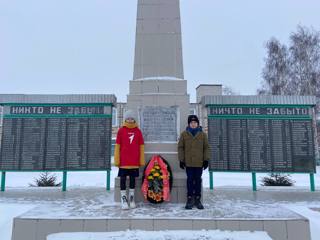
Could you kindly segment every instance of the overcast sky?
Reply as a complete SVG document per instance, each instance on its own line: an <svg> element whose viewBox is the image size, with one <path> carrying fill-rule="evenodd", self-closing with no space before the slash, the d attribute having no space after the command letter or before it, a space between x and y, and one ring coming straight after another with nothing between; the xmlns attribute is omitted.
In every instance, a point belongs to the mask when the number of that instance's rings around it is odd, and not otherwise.
<svg viewBox="0 0 320 240"><path fill-rule="evenodd" d="M115 93L119 101L125 101L128 93L128 81L133 77L133 67L137 0L0 0L0 93L37 93L41 94L92 93ZM195 102L195 88L200 84L222 84L231 87L241 94L254 95L260 84L265 53L264 44L273 36L286 43L291 32L296 30L298 24L320 30L320 0L314 0L203 0L181 0L184 68L191 100Z"/></svg>

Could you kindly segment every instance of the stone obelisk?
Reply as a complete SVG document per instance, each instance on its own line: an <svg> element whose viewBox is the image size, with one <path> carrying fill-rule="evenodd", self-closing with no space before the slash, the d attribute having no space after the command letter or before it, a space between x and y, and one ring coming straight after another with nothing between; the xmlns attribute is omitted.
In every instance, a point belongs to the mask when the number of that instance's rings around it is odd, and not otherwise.
<svg viewBox="0 0 320 240"><path fill-rule="evenodd" d="M171 193L171 202L186 202L186 173L179 168L177 152L177 143L179 134L184 130L187 124L187 118L189 111L189 96L187 93L187 82L184 78L183 69L180 5L179 0L138 0L138 4L136 34L136 39L133 80L130 81L130 91L127 97L127 109L131 109L139 112L139 124L144 136L145 142L145 155L146 161L149 161L152 155L159 154L168 161L173 173L173 185ZM142 200L142 196L140 192L141 180L137 180L137 201ZM115 191L115 199L119 200L119 194ZM116 189L118 188L119 179L116 179Z"/></svg>
<svg viewBox="0 0 320 240"><path fill-rule="evenodd" d="M138 0L137 22L136 29L136 43L135 48L134 71L133 80L160 77L164 78L169 77L179 79L184 79L183 69L182 48L181 24L179 0Z"/></svg>

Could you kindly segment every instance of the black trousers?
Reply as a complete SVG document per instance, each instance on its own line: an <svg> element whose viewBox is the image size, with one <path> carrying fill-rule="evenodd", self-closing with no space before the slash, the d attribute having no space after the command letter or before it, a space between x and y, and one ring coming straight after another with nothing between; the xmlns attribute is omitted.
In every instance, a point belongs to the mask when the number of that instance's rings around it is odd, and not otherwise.
<svg viewBox="0 0 320 240"><path fill-rule="evenodd" d="M120 190L126 190L126 181L128 176L129 178L129 185L130 189L134 189L135 187L135 178L139 176L139 169L129 169L119 168L118 176L120 177Z"/></svg>
<svg viewBox="0 0 320 240"><path fill-rule="evenodd" d="M197 196L201 197L202 176L203 168L201 167L186 167L187 179L187 187L188 197L191 196Z"/></svg>

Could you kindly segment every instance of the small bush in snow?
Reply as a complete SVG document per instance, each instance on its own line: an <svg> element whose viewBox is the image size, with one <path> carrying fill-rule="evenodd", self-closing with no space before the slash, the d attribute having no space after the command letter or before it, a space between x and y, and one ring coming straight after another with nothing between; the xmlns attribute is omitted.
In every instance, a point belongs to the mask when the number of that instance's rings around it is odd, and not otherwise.
<svg viewBox="0 0 320 240"><path fill-rule="evenodd" d="M52 176L50 173L46 172L40 174L39 178L35 179L35 184L29 184L30 186L45 187L50 187L61 186L61 182L59 183L57 183L56 175L52 174Z"/></svg>
<svg viewBox="0 0 320 240"><path fill-rule="evenodd" d="M262 186L293 186L295 181L291 179L289 174L278 174L272 173L268 176L263 178L262 181Z"/></svg>

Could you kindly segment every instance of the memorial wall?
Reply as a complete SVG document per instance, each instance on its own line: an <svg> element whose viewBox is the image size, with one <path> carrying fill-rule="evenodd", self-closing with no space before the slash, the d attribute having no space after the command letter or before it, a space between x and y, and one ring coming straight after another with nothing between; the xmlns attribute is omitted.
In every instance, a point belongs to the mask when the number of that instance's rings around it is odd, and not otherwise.
<svg viewBox="0 0 320 240"><path fill-rule="evenodd" d="M0 153L0 170L5 171L11 170L18 171L47 170L99 170L111 168L111 127L112 105L100 103L92 104L17 104L4 106L3 111L3 125L1 146Z"/></svg>
<svg viewBox="0 0 320 240"><path fill-rule="evenodd" d="M208 131L211 153L210 170L215 171L235 171L258 172L302 172L311 173L315 172L315 161L314 134L312 124L312 108L304 106L299 107L280 107L274 106L270 107L240 106L212 106L208 108Z"/></svg>

